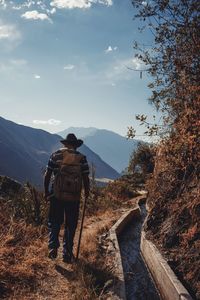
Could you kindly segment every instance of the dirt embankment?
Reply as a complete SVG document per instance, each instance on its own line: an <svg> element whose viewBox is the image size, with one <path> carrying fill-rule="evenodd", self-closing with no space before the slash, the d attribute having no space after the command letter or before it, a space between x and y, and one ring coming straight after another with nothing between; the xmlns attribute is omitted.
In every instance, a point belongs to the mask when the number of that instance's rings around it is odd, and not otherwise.
<svg viewBox="0 0 200 300"><path fill-rule="evenodd" d="M200 213L200 180L198 168L196 170L192 169L187 169L185 173L169 167L161 153L160 153L156 161L157 161L153 176L148 182L147 187L149 192L148 201L150 208L150 214L146 226L147 236L155 243L166 259L176 274L191 294L194 299L200 299Z"/></svg>

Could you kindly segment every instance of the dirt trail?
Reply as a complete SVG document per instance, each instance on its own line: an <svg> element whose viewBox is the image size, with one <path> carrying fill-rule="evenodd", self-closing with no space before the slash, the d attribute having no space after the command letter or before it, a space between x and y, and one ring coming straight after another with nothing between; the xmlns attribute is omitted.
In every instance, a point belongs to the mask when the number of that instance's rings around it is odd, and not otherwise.
<svg viewBox="0 0 200 300"><path fill-rule="evenodd" d="M24 294L20 297L18 292L17 297L11 299L20 300L18 299L29 300L57 300L88 299L86 291L84 287L80 287L80 282L77 282L77 269L79 268L75 263L69 264L62 262L62 242L63 230L61 230L60 237L60 246L58 256L55 260L52 260L47 257L48 253L47 246L48 236L41 250L45 252L43 258L47 266L47 270L45 278L40 282L40 286L36 288L36 293L27 294L29 293ZM98 237L100 232L106 231L110 228L111 224L116 221L116 217L108 213L104 213L103 215L86 218L84 225L81 247L80 257L80 261L85 260L92 265L92 260L96 261L96 257L95 257L98 245L97 243ZM75 237L75 246L74 253L76 253L76 249L77 241L79 233L79 227ZM79 287L85 291L85 294L78 296L80 292L78 291Z"/></svg>
<svg viewBox="0 0 200 300"><path fill-rule="evenodd" d="M54 299L58 300L67 299L72 299L70 294L70 281L73 280L73 265L66 264L62 262L62 256L59 254L58 258L54 261L50 261L49 264L49 272L51 272L51 277L48 277L48 279L43 281L42 284L41 288L39 289L37 294L32 298L36 299L47 299L49 300Z"/></svg>

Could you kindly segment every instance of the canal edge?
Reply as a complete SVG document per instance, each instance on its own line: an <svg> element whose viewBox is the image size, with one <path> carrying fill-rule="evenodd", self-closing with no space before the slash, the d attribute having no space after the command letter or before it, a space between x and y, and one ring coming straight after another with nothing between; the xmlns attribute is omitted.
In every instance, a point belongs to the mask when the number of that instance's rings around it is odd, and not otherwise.
<svg viewBox="0 0 200 300"><path fill-rule="evenodd" d="M158 290L163 300L194 300L189 293L183 285L178 279L173 271L167 262L163 257L155 245L145 237L147 236L142 228L140 250L145 263L147 266L150 272ZM113 253L115 257L116 275L118 279L118 283L114 287L115 296L118 295L114 299L126 300L126 292L124 274L121 255L118 239L119 235L128 224L132 221L134 217L137 218L141 216L141 211L139 205L146 202L146 195L142 195L144 196L139 196L135 208L130 210L124 214L122 216L111 228L109 232L111 241L113 246ZM144 223L146 222L148 215L147 216Z"/></svg>
<svg viewBox="0 0 200 300"><path fill-rule="evenodd" d="M140 196L137 198L139 198L135 207L124 214L120 218L111 228L109 231L110 235L110 239L112 243L113 252L115 264L116 274L118 281L116 285L114 287L115 298L113 299L120 300L126 300L126 294L125 281L123 268L121 254L118 239L119 236L123 230L133 219L134 218L140 218L141 214L140 213L140 208L138 204L139 201L144 201L144 196Z"/></svg>

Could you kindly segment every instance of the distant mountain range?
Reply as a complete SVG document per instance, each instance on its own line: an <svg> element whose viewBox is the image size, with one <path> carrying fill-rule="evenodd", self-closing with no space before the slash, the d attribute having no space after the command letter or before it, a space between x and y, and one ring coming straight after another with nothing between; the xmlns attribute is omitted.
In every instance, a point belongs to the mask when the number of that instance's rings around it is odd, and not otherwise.
<svg viewBox="0 0 200 300"><path fill-rule="evenodd" d="M61 138L58 134L51 134L43 130L20 125L0 117L0 175L6 175L15 179L21 182L29 181L37 185L41 185L44 171L50 155L54 151L63 146L60 142ZM107 178L114 179L118 177L120 174L106 163L96 154L85 145L84 145L79 148L82 153L87 156L89 163L95 165L97 178Z"/></svg>
<svg viewBox="0 0 200 300"><path fill-rule="evenodd" d="M103 129L99 129L92 127L87 128L79 127L71 127L67 129L58 133L60 135L65 138L68 133L75 133L78 137L83 139L85 144L96 153L107 163L116 170L121 173L128 165L130 157L132 153L137 147L139 140L128 140L124 137L114 132L107 130Z"/></svg>

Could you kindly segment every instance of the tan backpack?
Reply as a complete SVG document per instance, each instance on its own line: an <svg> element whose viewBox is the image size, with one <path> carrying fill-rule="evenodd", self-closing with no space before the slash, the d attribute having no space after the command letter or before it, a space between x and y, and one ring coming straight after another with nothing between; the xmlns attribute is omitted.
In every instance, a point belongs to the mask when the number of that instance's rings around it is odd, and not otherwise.
<svg viewBox="0 0 200 300"><path fill-rule="evenodd" d="M56 162L59 166L59 168L58 172L55 176L53 187L54 192L54 196L59 200L64 201L79 201L82 187L82 183L81 160L85 157L81 154L77 152L72 152L66 149L61 149L62 153L62 159L56 161Z"/></svg>

